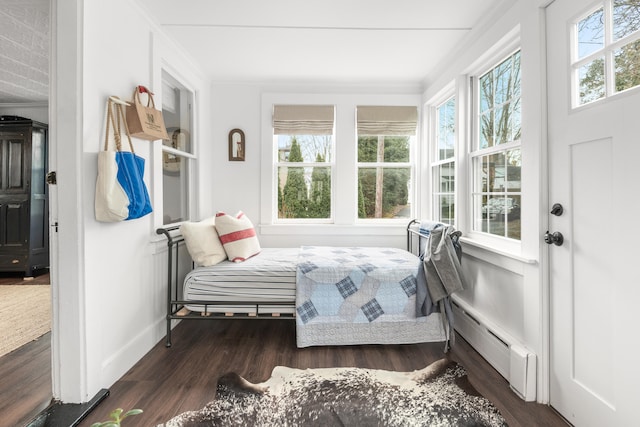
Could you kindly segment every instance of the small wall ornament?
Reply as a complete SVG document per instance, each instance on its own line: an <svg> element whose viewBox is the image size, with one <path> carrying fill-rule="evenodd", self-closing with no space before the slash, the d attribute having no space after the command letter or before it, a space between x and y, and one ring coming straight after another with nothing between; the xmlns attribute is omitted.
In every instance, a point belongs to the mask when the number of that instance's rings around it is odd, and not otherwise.
<svg viewBox="0 0 640 427"><path fill-rule="evenodd" d="M245 161L245 136L244 132L240 129L232 129L229 133L229 161Z"/></svg>

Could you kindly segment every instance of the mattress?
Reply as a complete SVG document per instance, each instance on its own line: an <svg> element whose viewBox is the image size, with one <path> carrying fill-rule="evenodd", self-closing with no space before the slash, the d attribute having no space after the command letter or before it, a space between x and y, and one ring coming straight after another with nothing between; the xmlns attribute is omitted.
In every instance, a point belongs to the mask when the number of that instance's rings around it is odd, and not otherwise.
<svg viewBox="0 0 640 427"><path fill-rule="evenodd" d="M213 266L195 268L185 278L183 289L183 299L190 301L208 301L220 303L214 306L207 306L206 312L223 313L254 313L258 310L262 313L295 313L296 283L296 267L298 259L299 248L263 248L259 254L239 263L235 263L227 260ZM188 304L186 308L193 311L205 311L204 305ZM284 305L263 305L257 310L256 305L265 302L282 302ZM256 303L251 305L223 304L227 302L235 302L242 301Z"/></svg>

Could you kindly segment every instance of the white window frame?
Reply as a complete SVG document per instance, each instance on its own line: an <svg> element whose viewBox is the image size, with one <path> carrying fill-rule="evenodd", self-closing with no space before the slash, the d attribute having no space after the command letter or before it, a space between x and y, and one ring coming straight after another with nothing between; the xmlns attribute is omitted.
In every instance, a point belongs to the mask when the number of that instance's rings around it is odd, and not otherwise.
<svg viewBox="0 0 640 427"><path fill-rule="evenodd" d="M439 196L445 194L452 194L455 208L455 213L451 225L457 226L458 222L459 210L458 200L459 168L457 159L459 151L459 120L458 122L459 101L455 89L455 85L452 83L445 88L439 95L435 97L428 103L429 119L429 136L431 141L427 163L431 197L429 202L431 217L434 221L441 221L441 207L438 201ZM451 100L454 100L454 152L452 157L445 159L439 159L438 151L439 149L439 109ZM452 164L455 172L454 177L454 191L451 193L442 192L437 186L436 172L438 168L446 164Z"/></svg>
<svg viewBox="0 0 640 427"><path fill-rule="evenodd" d="M193 98L191 104L191 118L190 131L191 153L165 146L162 140L153 141L153 160L154 165L153 172L153 191L151 195L153 202L153 227L155 236L155 229L197 219L198 202L197 197L198 192L199 142L198 124L199 100L199 95L197 90L190 80L165 61L163 60L156 79L158 83L155 93L156 108L162 110L163 73L167 73L176 82L191 92ZM188 211L186 217L179 222L164 224L163 157L164 152L185 158L189 163L187 177L188 194L181 193L181 197L188 197L187 205Z"/></svg>
<svg viewBox="0 0 640 427"><path fill-rule="evenodd" d="M260 215L260 230L262 234L287 235L299 233L315 235L370 235L374 233L381 235L397 235L404 233L408 220L404 219L358 219L357 204L357 151L356 106L362 105L416 106L420 117L421 96L416 94L372 94L328 93L324 94L312 93L263 93L262 98L261 143L262 147L260 185L261 206ZM276 170L277 151L274 144L272 122L272 113L273 105L334 105L336 110L334 139L335 149L333 160L336 164L332 178L333 223L314 223L308 220L285 223L277 221L277 181ZM411 155L414 163L412 179L411 199L414 217L419 217L420 211L416 205L418 191L416 179L417 151L413 151ZM420 141L420 126L418 126L416 141ZM344 182L352 182L353 185L339 185ZM417 150L417 142L411 150Z"/></svg>
<svg viewBox="0 0 640 427"><path fill-rule="evenodd" d="M520 140L481 149L479 148L480 142L479 133L480 129L479 116L479 78L519 51L521 52L520 42L519 38L500 49L473 72L468 75L469 86L470 130L466 169L468 186L468 191L466 197L467 204L468 234L470 238L482 244L510 253L519 254L521 250L521 239L514 239L476 230L475 225L478 216L482 219L481 207L474 204L474 198L476 194L475 172L474 163L483 156L504 152L518 148L522 151L522 134ZM523 198L521 190L518 194Z"/></svg>
<svg viewBox="0 0 640 427"><path fill-rule="evenodd" d="M336 163L335 159L336 143L335 130L332 137L332 157L330 162L319 163L315 162L299 162L293 163L279 160L278 145L278 135L273 135L273 145L275 164L273 170L275 183L272 196L274 201L273 224L329 224L334 223L335 199L335 177ZM331 189L331 195L330 218L279 218L277 197L278 199L278 168L283 167L300 167L305 168L324 167L330 169Z"/></svg>

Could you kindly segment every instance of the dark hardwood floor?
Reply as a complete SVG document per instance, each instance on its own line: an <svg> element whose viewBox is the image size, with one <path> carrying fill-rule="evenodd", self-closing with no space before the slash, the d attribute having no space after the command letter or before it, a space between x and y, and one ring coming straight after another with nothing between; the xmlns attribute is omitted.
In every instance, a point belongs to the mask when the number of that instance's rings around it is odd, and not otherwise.
<svg viewBox="0 0 640 427"><path fill-rule="evenodd" d="M50 332L10 353L0 357L0 427L14 427L23 426L49 405L52 398Z"/></svg>
<svg viewBox="0 0 640 427"><path fill-rule="evenodd" d="M218 321L185 321L176 327L173 337L173 348L166 349L162 340L140 361L110 388L110 394L79 426L88 427L95 422L107 420L110 412L119 407L124 409L141 408L145 413L127 419L124 423L125 427L142 426L155 426L184 411L199 409L214 398L217 377L232 370L253 382L261 382L269 377L274 366L283 365L300 368L353 366L404 371L419 369L444 356L442 343L412 345L321 347L298 349L295 345L295 322L288 320L222 320ZM507 382L459 336L449 357L459 362L467 369L472 384L498 407L511 426L566 426L565 422L549 406L521 401L510 389Z"/></svg>
<svg viewBox="0 0 640 427"><path fill-rule="evenodd" d="M288 320L222 320L217 322L203 321L182 322L174 331L172 348L166 349L162 340L140 361L110 388L110 394L79 426L88 427L94 422L107 420L111 410L120 407L125 409L142 408L145 413L125 420L124 427L155 426L184 411L199 409L214 398L217 377L229 371L238 372L250 381L259 382L268 379L274 366L283 365L300 368L352 366L403 371L419 369L444 356L441 343L408 345L376 346L317 347L298 349L295 345L295 322ZM0 426L5 427L23 426L50 403L51 389L50 333L24 347L0 358ZM448 356L462 364L467 369L472 384L498 407L511 426L566 426L565 422L549 406L521 401L510 389L507 382L458 335L455 346Z"/></svg>
<svg viewBox="0 0 640 427"><path fill-rule="evenodd" d="M0 427L11 427L22 426L28 422L42 410L48 406L52 398L51 363L50 340L52 336L48 333L38 339L11 352L0 358ZM50 277L47 270L38 271L35 277L25 278L22 273L6 272L0 272L0 285L46 285L50 283Z"/></svg>

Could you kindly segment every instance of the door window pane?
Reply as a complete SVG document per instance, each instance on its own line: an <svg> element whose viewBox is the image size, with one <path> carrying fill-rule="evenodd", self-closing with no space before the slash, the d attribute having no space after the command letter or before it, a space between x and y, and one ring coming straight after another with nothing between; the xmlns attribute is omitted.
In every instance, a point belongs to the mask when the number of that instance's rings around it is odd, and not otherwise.
<svg viewBox="0 0 640 427"><path fill-rule="evenodd" d="M640 40L632 43L628 44L614 52L615 82L615 89L617 93L634 87L640 85Z"/></svg>
<svg viewBox="0 0 640 427"><path fill-rule="evenodd" d="M604 58L598 58L579 68L579 78L580 104L586 104L602 98L605 96L605 63Z"/></svg>
<svg viewBox="0 0 640 427"><path fill-rule="evenodd" d="M602 7L585 18L579 21L577 27L578 58L582 58L604 47L604 12Z"/></svg>
<svg viewBox="0 0 640 427"><path fill-rule="evenodd" d="M614 0L613 5L613 28L614 42L625 37L640 29L640 0Z"/></svg>

